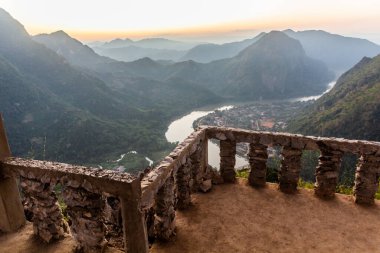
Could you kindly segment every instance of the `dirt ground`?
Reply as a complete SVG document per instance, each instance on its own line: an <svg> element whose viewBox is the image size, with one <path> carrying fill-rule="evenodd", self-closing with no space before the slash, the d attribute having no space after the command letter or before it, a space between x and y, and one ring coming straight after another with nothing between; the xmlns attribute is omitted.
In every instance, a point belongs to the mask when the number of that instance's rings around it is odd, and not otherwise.
<svg viewBox="0 0 380 253"><path fill-rule="evenodd" d="M75 241L69 234L62 240L52 243L48 244L44 243L38 239L33 235L33 225L28 221L26 225L18 231L13 233L5 234L0 234L0 253L73 253L75 249ZM122 252L113 248L107 248L105 253L120 253Z"/></svg>
<svg viewBox="0 0 380 253"><path fill-rule="evenodd" d="M313 191L303 189L296 195L287 195L279 192L274 184L270 184L264 189L258 190L248 186L245 180L239 180L238 184L215 186L210 193L193 195L193 206L182 212L177 212L177 236L167 243L155 243L151 249L152 253L216 252L220 253L239 252L331 252L369 252L373 253L380 252L380 201L377 201L375 207L366 207L355 205L349 196L337 194L335 199L328 201L321 200L314 196Z"/></svg>

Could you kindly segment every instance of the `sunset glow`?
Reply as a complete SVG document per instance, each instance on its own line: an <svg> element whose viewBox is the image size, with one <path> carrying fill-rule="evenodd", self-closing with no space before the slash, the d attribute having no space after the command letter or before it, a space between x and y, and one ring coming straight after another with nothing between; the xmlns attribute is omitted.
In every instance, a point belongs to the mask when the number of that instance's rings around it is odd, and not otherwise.
<svg viewBox="0 0 380 253"><path fill-rule="evenodd" d="M258 32L275 29L279 30L289 28L298 30L313 29L321 29L347 35L368 38L380 44L380 1L376 0L349 1L339 0L332 1L278 0L261 1L253 0L236 0L232 1L204 0L183 1L173 0L152 1L144 0L125 1L121 0L97 1L84 0L80 1L69 0L65 1L33 0L0 0L0 6L9 12L22 23L31 34L52 32L58 30L64 30L79 39L87 41L92 40L107 40L119 37L139 38L155 36L190 39L203 37L218 40L218 37L222 37L226 40L238 38L251 37Z"/></svg>

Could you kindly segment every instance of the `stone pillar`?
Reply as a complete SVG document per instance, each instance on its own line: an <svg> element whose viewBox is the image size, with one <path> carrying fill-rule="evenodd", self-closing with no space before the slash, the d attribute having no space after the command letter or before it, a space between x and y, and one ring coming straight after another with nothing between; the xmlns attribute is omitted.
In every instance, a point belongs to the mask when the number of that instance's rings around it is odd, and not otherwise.
<svg viewBox="0 0 380 253"><path fill-rule="evenodd" d="M192 192L196 192L198 191L200 186L203 181L203 171L202 164L201 160L204 155L204 147L200 144L199 144L196 150L190 157L190 161L189 163L191 167L191 181L190 183Z"/></svg>
<svg viewBox="0 0 380 253"><path fill-rule="evenodd" d="M0 163L0 230L4 232L9 232L16 231L25 224L26 221L19 191L15 177L2 177L2 169Z"/></svg>
<svg viewBox="0 0 380 253"><path fill-rule="evenodd" d="M68 232L68 226L64 220L60 207L58 203L58 199L54 191L55 182L51 182L52 180L47 176L45 176L40 180L33 178L27 178L21 177L21 188L24 194L25 200L28 203L29 209L32 213L32 218L34 233L45 242L48 243L51 241L61 239L65 236L63 235Z"/></svg>
<svg viewBox="0 0 380 253"><path fill-rule="evenodd" d="M221 140L220 143L220 172L222 177L224 181L228 183L235 182L236 178L236 173L234 168L235 166L236 145L236 141L226 140Z"/></svg>
<svg viewBox="0 0 380 253"><path fill-rule="evenodd" d="M175 211L174 207L175 205L174 178L172 174L166 181L164 185L160 189L157 194L156 201L155 230L159 239L163 240L167 240L174 234L175 226Z"/></svg>
<svg viewBox="0 0 380 253"><path fill-rule="evenodd" d="M177 188L178 186L177 192L177 208L181 210L181 209L185 209L190 205L191 201L191 197L190 195L191 191L191 187L190 183L191 179L191 163L190 159L187 159L186 163L179 168L177 172Z"/></svg>
<svg viewBox="0 0 380 253"><path fill-rule="evenodd" d="M123 221L124 241L124 245L126 245L125 252L142 253L148 253L149 251L148 239L147 230L147 226L145 220L145 214L141 207L141 189L140 180L138 179L132 182L130 196L120 196L121 204L122 217Z"/></svg>
<svg viewBox="0 0 380 253"><path fill-rule="evenodd" d="M249 184L256 187L261 187L265 186L266 182L266 178L267 168L266 163L268 158L267 147L267 146L257 143L250 143L249 146L249 150L248 155L250 167L251 170L249 176Z"/></svg>
<svg viewBox="0 0 380 253"><path fill-rule="evenodd" d="M208 162L208 140L209 139L205 138L200 142L199 146L200 152L200 164L202 176L203 179L203 177L206 172L209 165Z"/></svg>
<svg viewBox="0 0 380 253"><path fill-rule="evenodd" d="M6 158L11 156L11 152L9 147L1 113L0 114L0 230L5 232L9 232L16 231L25 224L26 221L19 191L17 184L16 179L13 175L5 175L5 167L1 163L2 160Z"/></svg>
<svg viewBox="0 0 380 253"><path fill-rule="evenodd" d="M88 183L80 185L79 182L69 180L63 190L63 197L67 206L67 212L71 220L71 224L70 228L73 236L79 244L79 248L85 252L102 252L108 242L105 239L105 230L103 214L103 210L105 203L101 193L95 192Z"/></svg>
<svg viewBox="0 0 380 253"><path fill-rule="evenodd" d="M374 204L375 193L377 192L379 186L380 168L380 157L373 156L367 155L362 155L359 160L358 165L356 170L355 179L354 194L355 202L361 204Z"/></svg>
<svg viewBox="0 0 380 253"><path fill-rule="evenodd" d="M343 152L337 150L333 150L327 146L322 143L318 143L321 154L319 158L319 163L316 169L316 173L315 194L318 196L324 198L330 198L334 197L336 188L338 182L339 174Z"/></svg>
<svg viewBox="0 0 380 253"><path fill-rule="evenodd" d="M282 192L287 193L293 193L297 191L297 187L301 168L301 162L302 150L284 146L282 151L283 161L282 159L281 169L279 173L279 188Z"/></svg>

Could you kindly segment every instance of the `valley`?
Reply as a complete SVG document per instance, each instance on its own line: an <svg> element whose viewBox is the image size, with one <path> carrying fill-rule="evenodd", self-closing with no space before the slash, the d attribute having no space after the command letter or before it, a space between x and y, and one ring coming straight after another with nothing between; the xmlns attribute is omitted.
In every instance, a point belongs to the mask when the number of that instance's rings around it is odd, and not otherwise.
<svg viewBox="0 0 380 253"><path fill-rule="evenodd" d="M330 82L341 72L361 56L371 56L380 51L380 47L372 42L316 31L295 32L291 30L264 32L245 40L218 45L209 43L189 43L159 38L153 38L134 41L126 39L116 39L109 42L86 45L63 31L30 36L21 23L4 10L0 10L0 108L6 123L12 150L17 156L118 169L136 173L160 160L172 150L179 138L171 140L164 137L169 125L169 131L173 121L199 108L217 108L221 105L234 105L233 109L226 111L218 111L200 120L197 124L225 125L258 130L284 131L290 129L288 121L296 117L297 112L313 106L310 102L289 102L301 97L316 97L327 89ZM324 48L310 43L314 38L332 45L327 51L337 53L335 59L341 58L346 65L331 62L326 54L318 53ZM144 54L125 54L137 58L128 62L123 56L126 47ZM351 58L345 57L345 47L358 43ZM182 52L175 59L170 57L170 52ZM115 55L106 55L104 50L115 50ZM151 53L157 53L169 58L153 57ZM206 114L202 111L193 121ZM186 133L180 125L178 132ZM192 129L192 121L185 126ZM218 161L214 160L213 164L217 167Z"/></svg>

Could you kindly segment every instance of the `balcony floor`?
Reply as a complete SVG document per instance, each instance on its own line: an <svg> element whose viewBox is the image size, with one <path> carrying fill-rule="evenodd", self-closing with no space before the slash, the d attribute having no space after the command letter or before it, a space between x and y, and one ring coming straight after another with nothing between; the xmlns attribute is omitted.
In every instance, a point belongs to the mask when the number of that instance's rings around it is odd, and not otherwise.
<svg viewBox="0 0 380 253"><path fill-rule="evenodd" d="M380 200L372 207L365 207L354 204L351 197L338 194L335 199L328 201L321 200L314 196L313 191L301 189L296 195L287 195L278 191L275 184L270 184L264 189L259 190L249 187L246 181L241 179L237 184L215 186L210 193L193 195L193 201L194 205L185 211L177 212L177 235L172 241L165 243L155 243L150 251L154 253L216 252L220 253L239 252L358 252L380 252Z"/></svg>

